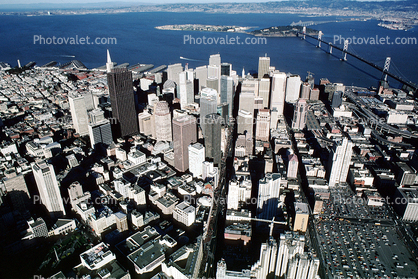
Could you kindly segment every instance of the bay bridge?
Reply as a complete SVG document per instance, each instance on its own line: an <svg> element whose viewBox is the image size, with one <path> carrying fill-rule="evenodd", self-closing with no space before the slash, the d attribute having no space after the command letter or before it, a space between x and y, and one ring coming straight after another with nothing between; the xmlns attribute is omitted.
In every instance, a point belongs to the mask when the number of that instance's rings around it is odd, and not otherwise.
<svg viewBox="0 0 418 279"><path fill-rule="evenodd" d="M328 46L328 53L331 54L334 48L341 51L342 56L341 61L347 61L347 55L351 56L382 72L382 79L384 75L384 81L387 81L387 76L388 76L408 87L409 87L409 91L413 91L414 94L416 94L418 90L418 85L406 79L392 73L389 70L391 59L390 57L387 57L385 61L384 67L382 67L361 57L358 55L348 50L349 43L348 39L344 40L344 47L342 48L331 43L326 41L322 40L323 33L319 30L318 37L306 34L306 26L303 26L303 32L297 32L299 36L301 36L304 40L308 37L318 41L317 47L321 48L321 44L323 43Z"/></svg>

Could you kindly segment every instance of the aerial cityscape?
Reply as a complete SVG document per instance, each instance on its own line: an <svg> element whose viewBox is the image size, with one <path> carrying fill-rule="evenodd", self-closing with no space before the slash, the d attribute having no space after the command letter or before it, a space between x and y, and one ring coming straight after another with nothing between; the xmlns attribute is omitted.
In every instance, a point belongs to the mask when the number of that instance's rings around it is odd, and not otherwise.
<svg viewBox="0 0 418 279"><path fill-rule="evenodd" d="M40 4L39 8L15 9L0 3L0 17L2 22L32 22L28 29L49 31L34 33L30 43L14 44L1 50L0 75L0 278L190 279L195 278L237 279L280 278L308 279L389 278L418 278L418 73L416 69L418 44L414 33L418 20L415 1L387 2L328 1L324 0L253 3L159 4L94 3L79 7ZM84 45L90 38L80 31L72 45L73 33L64 36L61 29L77 17L83 22L101 23L106 19L119 37L98 32L107 43ZM111 21L144 13L144 20L182 12L180 16L197 13L184 21L174 17L140 26L123 26L158 32L160 41L126 33ZM395 45L383 50L362 44L357 49L355 38L348 33L330 34L328 28L340 24L365 32L364 38ZM126 41L137 42L133 37L142 37L138 49L142 60L131 64L133 58L125 48ZM263 24L251 14L290 14L285 24L267 19ZM227 22L222 18L238 13L248 14L248 23L239 20ZM83 46L96 61L78 59ZM221 13L219 23L203 17L207 13ZM287 63L308 71L291 72ZM377 61L365 49L383 57L383 61ZM229 45L222 48L217 44L226 37ZM12 27L6 33L27 31ZM410 57L408 61L397 61L403 55ZM25 61L31 55L41 60ZM283 50L286 44L296 51ZM168 50L160 51L160 43Z"/></svg>

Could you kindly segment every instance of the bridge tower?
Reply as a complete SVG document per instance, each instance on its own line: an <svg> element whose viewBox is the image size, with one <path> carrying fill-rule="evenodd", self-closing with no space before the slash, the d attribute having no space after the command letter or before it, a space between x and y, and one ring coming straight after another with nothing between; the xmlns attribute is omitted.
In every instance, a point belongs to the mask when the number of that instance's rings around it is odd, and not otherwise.
<svg viewBox="0 0 418 279"><path fill-rule="evenodd" d="M306 37L306 26L303 26L302 33L303 31L303 38L305 41Z"/></svg>
<svg viewBox="0 0 418 279"><path fill-rule="evenodd" d="M322 35L323 35L322 31L319 31L318 34L318 46L317 47L321 48Z"/></svg>
<svg viewBox="0 0 418 279"><path fill-rule="evenodd" d="M387 81L387 74L386 74L389 70L391 59L391 57L387 57L385 61L384 68L383 67L382 78L384 74L384 79L383 79L386 83Z"/></svg>
<svg viewBox="0 0 418 279"><path fill-rule="evenodd" d="M331 41L329 44L329 54L332 54L333 47Z"/></svg>
<svg viewBox="0 0 418 279"><path fill-rule="evenodd" d="M342 59L343 61L347 61L347 55L348 47L349 43L348 40L345 40L344 43L343 51L342 55L343 53L343 57Z"/></svg>

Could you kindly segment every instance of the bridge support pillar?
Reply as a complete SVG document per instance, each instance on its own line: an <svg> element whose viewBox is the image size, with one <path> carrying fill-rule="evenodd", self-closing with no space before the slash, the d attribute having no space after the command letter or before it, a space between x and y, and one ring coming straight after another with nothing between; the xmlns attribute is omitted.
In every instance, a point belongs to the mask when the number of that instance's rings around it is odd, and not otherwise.
<svg viewBox="0 0 418 279"><path fill-rule="evenodd" d="M346 40L344 41L343 54L342 52L343 56L342 61L347 61L347 57L348 45L349 45L348 40Z"/></svg>
<svg viewBox="0 0 418 279"><path fill-rule="evenodd" d="M305 41L306 37L306 26L303 26L303 32L302 30L303 34L303 38Z"/></svg>
<svg viewBox="0 0 418 279"><path fill-rule="evenodd" d="M319 31L318 36L318 46L317 47L321 48L322 35L323 35L322 31Z"/></svg>
<svg viewBox="0 0 418 279"><path fill-rule="evenodd" d="M333 54L332 53L333 48L332 43L329 43L329 54Z"/></svg>

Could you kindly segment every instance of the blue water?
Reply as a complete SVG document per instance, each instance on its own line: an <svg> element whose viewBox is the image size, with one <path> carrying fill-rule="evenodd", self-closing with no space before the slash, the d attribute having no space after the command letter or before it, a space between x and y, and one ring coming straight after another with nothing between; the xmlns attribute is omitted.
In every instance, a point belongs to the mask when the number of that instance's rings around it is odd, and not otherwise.
<svg viewBox="0 0 418 279"><path fill-rule="evenodd" d="M206 64L210 54L221 53L222 61L232 63L234 69L240 74L244 66L246 72L257 69L258 57L267 53L271 58L271 64L282 71L298 74L304 78L308 70L314 73L316 79L327 77L330 81L365 86L375 85L381 73L349 56L348 63L340 62L341 54L336 50L332 56L323 51L313 46L314 40L302 41L298 38L267 38L267 44L253 45L214 45L191 45L183 43L184 35L190 35L194 37L226 37L226 33L171 31L158 30L153 27L160 25L188 23L251 26L261 28L289 24L294 21L327 20L336 18L316 18L284 14L233 14L179 13L156 12L151 13L100 14L88 15L28 17L24 16L0 16L0 60L15 66L18 58L24 64L30 61L36 61L39 66L52 60L63 63L76 58L90 68L104 65L106 61L106 49L110 50L113 62L122 63L149 63L157 65L188 62L190 68ZM391 72L404 76L408 79L418 83L418 45L350 45L349 49L382 67L387 56L392 58ZM392 31L377 26L378 21L368 21L328 23L311 27L323 31L325 40L332 42L334 35L364 37L413 37L417 38L416 28L408 31ZM34 35L62 37L113 37L117 39L117 45L46 45L34 44ZM244 41L249 35L239 34L240 41ZM180 56L203 61L181 60ZM392 86L397 86L397 82L392 82ZM227 34L231 37L238 34Z"/></svg>

